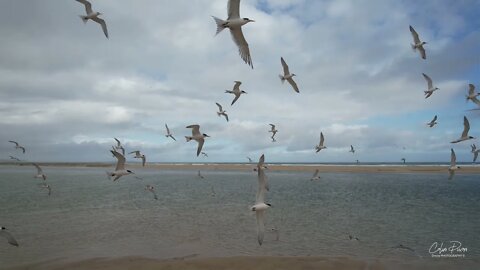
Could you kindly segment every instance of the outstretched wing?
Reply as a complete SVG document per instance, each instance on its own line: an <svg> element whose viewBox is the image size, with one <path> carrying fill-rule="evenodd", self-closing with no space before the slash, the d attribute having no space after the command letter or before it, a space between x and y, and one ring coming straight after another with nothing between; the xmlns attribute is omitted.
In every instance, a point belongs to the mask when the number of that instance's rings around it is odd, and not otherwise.
<svg viewBox="0 0 480 270"><path fill-rule="evenodd" d="M19 146L18 142L14 141L10 141L8 142L13 143L18 147Z"/></svg>
<svg viewBox="0 0 480 270"><path fill-rule="evenodd" d="M320 144L318 145L323 146L324 142L324 136L322 132L321 131L320 138Z"/></svg>
<svg viewBox="0 0 480 270"><path fill-rule="evenodd" d="M228 20L232 19L236 19L240 18L239 11L240 0L229 0L228 3L227 7L228 13Z"/></svg>
<svg viewBox="0 0 480 270"><path fill-rule="evenodd" d="M202 138L198 140L197 156L199 156L199 154L200 154L203 147L204 143L205 140Z"/></svg>
<svg viewBox="0 0 480 270"><path fill-rule="evenodd" d="M200 126L197 124L193 125L190 125L185 128L192 128L192 136L201 135L199 130Z"/></svg>
<svg viewBox="0 0 480 270"><path fill-rule="evenodd" d="M76 0L76 1L85 5L86 13L87 15L91 13L92 13L91 3L85 0Z"/></svg>
<svg viewBox="0 0 480 270"><path fill-rule="evenodd" d="M287 80L293 88L295 92L299 93L299 91L298 87L296 83L293 79L294 78L289 77L291 78L288 78Z"/></svg>
<svg viewBox="0 0 480 270"><path fill-rule="evenodd" d="M432 89L433 88L433 84L432 80L429 76L424 73L422 73L422 74L427 82L428 86L428 90Z"/></svg>
<svg viewBox="0 0 480 270"><path fill-rule="evenodd" d="M285 77L287 75L291 73L289 73L289 68L285 61L284 60L282 56L281 59L281 63L283 68L284 74Z"/></svg>
<svg viewBox="0 0 480 270"><path fill-rule="evenodd" d="M107 27L105 21L102 19L97 17L93 17L95 18L92 18L92 20L98 23L102 26L102 29L104 33L108 40L108 37L109 39Z"/></svg>
<svg viewBox="0 0 480 270"><path fill-rule="evenodd" d="M264 221L264 210L259 210L261 211L254 211L256 212L257 228L257 236L259 245L262 245L264 237L264 232L265 228Z"/></svg>
<svg viewBox="0 0 480 270"><path fill-rule="evenodd" d="M43 174L43 172L39 165L35 163L31 163L37 168L37 174L39 175Z"/></svg>
<svg viewBox="0 0 480 270"><path fill-rule="evenodd" d="M451 152L451 164L452 168L454 166L456 166L456 155L452 147Z"/></svg>
<svg viewBox="0 0 480 270"><path fill-rule="evenodd" d="M418 34L414 29L412 26L409 26L410 31L413 38L415 44L419 44L420 42L420 40Z"/></svg>
<svg viewBox="0 0 480 270"><path fill-rule="evenodd" d="M126 161L124 156L120 153L119 152L110 150L111 153L117 158L116 171L123 170L125 169L125 161Z"/></svg>
<svg viewBox="0 0 480 270"><path fill-rule="evenodd" d="M467 120L466 116L464 116L464 129L462 133L462 138L464 138L468 136L468 134L470 127L468 119Z"/></svg>
<svg viewBox="0 0 480 270"><path fill-rule="evenodd" d="M231 35L233 40L238 47L239 53L244 62L251 66L253 70L253 65L250 54L249 47L249 46L243 34L242 29L241 27L237 27L235 28L230 28Z"/></svg>
<svg viewBox="0 0 480 270"><path fill-rule="evenodd" d="M222 111L222 106L218 103L216 103L217 107L218 105L219 111Z"/></svg>

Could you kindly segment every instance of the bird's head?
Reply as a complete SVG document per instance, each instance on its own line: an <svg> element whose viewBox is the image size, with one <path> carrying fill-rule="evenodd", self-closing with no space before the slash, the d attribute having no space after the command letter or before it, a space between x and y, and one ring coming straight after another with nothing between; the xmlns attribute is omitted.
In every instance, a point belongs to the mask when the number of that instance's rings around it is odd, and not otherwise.
<svg viewBox="0 0 480 270"><path fill-rule="evenodd" d="M255 21L248 18L243 18L243 19L246 23L251 22L255 22Z"/></svg>
<svg viewBox="0 0 480 270"><path fill-rule="evenodd" d="M427 42L423 42L421 43L422 45L427 44Z"/></svg>
<svg viewBox="0 0 480 270"><path fill-rule="evenodd" d="M130 174L134 174L134 172L130 170L125 170Z"/></svg>
<svg viewBox="0 0 480 270"><path fill-rule="evenodd" d="M434 90L439 90L438 86L437 88L436 86Z"/></svg>
<svg viewBox="0 0 480 270"><path fill-rule="evenodd" d="M6 228L2 226L0 229L2 230L6 230Z"/></svg>
<svg viewBox="0 0 480 270"><path fill-rule="evenodd" d="M242 90L241 93L246 94L248 93Z"/></svg>
<svg viewBox="0 0 480 270"><path fill-rule="evenodd" d="M293 73L291 75L292 77L297 75Z"/></svg>
<svg viewBox="0 0 480 270"><path fill-rule="evenodd" d="M273 206L269 203L264 203L270 207L271 207Z"/></svg>
<svg viewBox="0 0 480 270"><path fill-rule="evenodd" d="M475 137L471 136L469 136L469 139L477 139Z"/></svg>
<svg viewBox="0 0 480 270"><path fill-rule="evenodd" d="M205 134L202 135L205 137L211 137L209 135Z"/></svg>

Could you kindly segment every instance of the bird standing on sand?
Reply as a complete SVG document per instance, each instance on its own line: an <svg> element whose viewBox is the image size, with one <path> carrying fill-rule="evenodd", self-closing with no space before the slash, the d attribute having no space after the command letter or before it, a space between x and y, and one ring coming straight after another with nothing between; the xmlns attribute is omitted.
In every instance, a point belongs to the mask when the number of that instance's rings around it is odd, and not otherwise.
<svg viewBox="0 0 480 270"><path fill-rule="evenodd" d="M167 133L167 134L164 136L168 138L169 137L173 139L175 141L177 140L175 139L170 131L170 130L167 125L166 123L165 125Z"/></svg>
<svg viewBox="0 0 480 270"><path fill-rule="evenodd" d="M227 20L223 20L216 17L212 16L217 26L216 35L218 35L224 28L229 28L233 40L238 47L239 53L242 59L253 69L253 64L251 58L248 44L243 34L242 30L242 26L250 22L254 22L255 21L248 18L240 18L239 11L240 0L229 0L227 8L228 16Z"/></svg>
<svg viewBox="0 0 480 270"><path fill-rule="evenodd" d="M0 236L1 236L7 239L8 243L14 246L17 246L18 248L19 244L18 243L10 232L8 232L6 228L2 226L1 228L0 226Z"/></svg>
<svg viewBox="0 0 480 270"><path fill-rule="evenodd" d="M25 150L26 151L24 147L20 145L19 144L18 142L14 141L9 141L10 143L14 143L15 145L15 149L21 149L23 153L24 154L25 154Z"/></svg>
<svg viewBox="0 0 480 270"><path fill-rule="evenodd" d="M431 128L437 124L436 119L437 121L437 115L435 115L433 119L428 123L427 122L427 126L429 126Z"/></svg>
<svg viewBox="0 0 480 270"><path fill-rule="evenodd" d="M231 104L232 105L237 101L242 94L246 94L248 93L244 91L239 89L239 87L241 84L241 82L239 81L234 81L235 83L233 89L234 90L226 90L225 93L228 93L236 95Z"/></svg>
<svg viewBox="0 0 480 270"><path fill-rule="evenodd" d="M284 60L282 56L281 58L281 63L283 68L284 74L285 75L279 75L281 81L282 81L283 84L285 80L287 80L293 88L294 91L298 93L300 92L296 83L293 79L293 76L296 76L296 74L292 73L289 72L289 68L285 61Z"/></svg>
<svg viewBox="0 0 480 270"><path fill-rule="evenodd" d="M470 125L468 120L465 115L464 118L464 128L460 138L456 140L451 142L452 143L456 143L472 139L476 139L473 137L468 135L468 133L470 129Z"/></svg>
<svg viewBox="0 0 480 270"><path fill-rule="evenodd" d="M222 106L218 103L215 104L218 106L219 110L219 112L217 112L218 117L219 116L223 115L228 123L229 120L228 115L227 115L225 110L223 110Z"/></svg>
<svg viewBox="0 0 480 270"><path fill-rule="evenodd" d="M268 189L268 186L265 173L263 164L265 158L263 154L262 154L257 165L258 181L258 187L255 204L251 208L252 211L255 211L256 215L257 225L257 237L259 245L262 245L263 242L265 226L264 221L264 214L265 210L271 207L271 204L265 202L265 194Z"/></svg>
<svg viewBox="0 0 480 270"><path fill-rule="evenodd" d="M324 136L322 131L320 134L320 140L319 145L317 145L315 146L316 152L317 153L323 149L325 149L328 147L324 146Z"/></svg>
<svg viewBox="0 0 480 270"><path fill-rule="evenodd" d="M418 34L411 25L409 28L413 38L414 44L411 44L411 46L414 51L417 50L418 50L422 59L426 59L426 53L424 47L422 46L428 43L426 42L421 42Z"/></svg>
<svg viewBox="0 0 480 270"><path fill-rule="evenodd" d="M104 33L108 40L108 32L106 24L104 20L98 17L98 16L103 14L99 12L94 12L92 9L91 3L89 1L85 0L75 0L78 2L84 4L86 11L86 16L82 15L79 15L79 16L85 24L86 24L89 19L96 22L101 25L102 29Z"/></svg>
<svg viewBox="0 0 480 270"><path fill-rule="evenodd" d="M200 154L204 144L205 140L206 137L210 137L209 135L200 133L200 126L197 124L193 125L190 125L185 128L192 128L192 136L185 136L187 142L193 140L197 141L198 145L197 152L197 157Z"/></svg>
<svg viewBox="0 0 480 270"><path fill-rule="evenodd" d="M425 99L429 97L433 94L434 90L435 91L440 89L437 87L433 87L433 82L431 78L424 73L422 73L423 76L427 82L427 88L428 88L425 92L424 90L425 98Z"/></svg>

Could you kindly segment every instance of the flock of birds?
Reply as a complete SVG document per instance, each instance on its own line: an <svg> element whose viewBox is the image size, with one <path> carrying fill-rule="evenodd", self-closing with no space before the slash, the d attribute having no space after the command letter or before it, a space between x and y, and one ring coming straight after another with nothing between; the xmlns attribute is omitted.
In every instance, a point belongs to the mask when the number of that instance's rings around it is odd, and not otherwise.
<svg viewBox="0 0 480 270"><path fill-rule="evenodd" d="M242 26L255 20L240 17L240 0L229 0L227 10L228 16L226 20L213 17L217 27L216 35L228 28L237 47L242 60L253 69L253 64L248 44L242 32ZM270 208L271 204L266 202L266 192L270 190L265 172L265 156L262 155L254 169L258 176L258 188L256 194L255 204L250 209L256 213L258 244L262 245L264 236L265 226L264 219L265 211ZM108 178L116 181L126 175L135 174L130 170L125 168L126 161L124 148L119 140L115 138L117 144L109 151L117 160L115 170L107 173ZM85 24L89 20L96 22L101 26L106 38L109 38L106 22L99 17L102 13L93 11L91 3L86 0L75 0L85 6L86 15L79 15ZM194 140L197 144L196 155L209 156L202 149L206 138L211 137L200 131L200 125L195 124L185 127L191 129L192 136L185 136L187 142ZM295 74L290 72L289 67L283 57L280 57L283 73L279 77L282 83L287 81L296 93L300 93L299 88L293 78ZM427 42L422 41L411 25L410 29L413 39L412 49L419 52L422 59L426 59L426 52L424 46ZM232 90L226 90L225 93L234 95L231 105L235 104L242 95L248 93L240 89L241 82L236 80ZM456 143L466 141L475 138L468 135L470 127L468 119L464 117L464 128L460 138L450 143ZM432 79L427 74L421 73L427 82L427 89L424 93L426 99L440 88L434 87ZM51 195L51 188L46 182L47 177L37 163L31 163L37 168L37 174L33 177L43 179L42 188L48 189L48 194ZM467 99L480 106L480 102L477 98L480 94L475 92L474 84L469 84ZM451 164L448 168L451 180L457 169L455 151L451 148ZM6 238L11 245L18 246L17 242L5 227L1 227L0 235ZM128 154L134 154L133 158L141 159L144 167L146 162L146 156L136 149ZM324 145L325 138L321 131L319 144L315 146L316 153L328 147ZM227 122L229 121L228 115L220 103L215 103L218 107L217 116L224 116ZM274 124L269 124L272 142L276 141L275 136L278 131ZM474 143L471 147L475 162L480 151ZM154 199L158 199L153 185L146 185L145 190L150 192L154 195ZM165 123L166 132L165 136L177 141ZM20 149L25 154L25 148L15 141L9 141L15 144L15 149ZM437 115L433 120L426 125L433 128L437 123ZM318 168L310 180L316 180L320 179ZM349 153L355 154L355 148L351 144ZM391 248L411 249L402 245ZM349 235L349 240L360 240L356 237ZM200 171L198 171L198 177L204 179ZM9 156L13 160L22 161L15 157ZM215 192L212 186L212 195ZM253 161L248 157L249 162Z"/></svg>

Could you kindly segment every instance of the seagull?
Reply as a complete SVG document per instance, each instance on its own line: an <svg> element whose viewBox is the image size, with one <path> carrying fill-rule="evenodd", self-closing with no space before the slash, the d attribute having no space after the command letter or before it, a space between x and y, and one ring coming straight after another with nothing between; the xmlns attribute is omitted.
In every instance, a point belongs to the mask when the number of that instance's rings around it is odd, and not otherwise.
<svg viewBox="0 0 480 270"><path fill-rule="evenodd" d="M201 173L199 169L198 172L198 176L200 179L204 179L204 177Z"/></svg>
<svg viewBox="0 0 480 270"><path fill-rule="evenodd" d="M228 11L228 16L227 20L223 20L216 17L212 16L215 21L217 28L215 36L219 34L224 28L229 28L232 36L233 40L238 47L240 56L244 61L247 64L253 69L253 64L251 58L248 44L243 34L241 27L246 24L255 21L248 18L240 18L239 11L240 0L229 0L227 9Z"/></svg>
<svg viewBox="0 0 480 270"><path fill-rule="evenodd" d="M351 148L349 152L351 152L353 155L355 152L355 150L352 144L351 147Z"/></svg>
<svg viewBox="0 0 480 270"><path fill-rule="evenodd" d="M13 156L8 156L11 158L9 159L15 160L20 162L21 160Z"/></svg>
<svg viewBox="0 0 480 270"><path fill-rule="evenodd" d="M133 151L128 154L133 154L133 153L135 154L134 158L141 158L142 160L142 165L144 168L146 160L146 156L143 154L141 154L139 150L135 150L137 151Z"/></svg>
<svg viewBox="0 0 480 270"><path fill-rule="evenodd" d="M246 158L250 161L248 162L251 163L254 161L249 157Z"/></svg>
<svg viewBox="0 0 480 270"><path fill-rule="evenodd" d="M120 150L121 148L122 152L122 155L125 155L125 150L123 146L122 146L120 141L116 138L113 138L116 140L117 144L114 148L116 150Z"/></svg>
<svg viewBox="0 0 480 270"><path fill-rule="evenodd" d="M263 242L265 226L264 221L264 214L265 210L272 206L270 204L265 202L265 193L268 189L267 179L265 175L263 166L264 162L264 155L262 154L257 165L258 179L258 187L255 204L251 208L252 211L255 211L256 215L257 224L257 228L258 242L261 246Z"/></svg>
<svg viewBox="0 0 480 270"><path fill-rule="evenodd" d="M222 109L222 106L218 103L215 104L218 106L219 110L219 112L217 112L218 117L219 116L223 115L228 123L228 120L229 122L228 115L226 113L226 111Z"/></svg>
<svg viewBox="0 0 480 270"><path fill-rule="evenodd" d="M194 125L190 125L185 128L192 128L192 136L185 136L187 142L191 141L189 140L194 140L198 142L197 155L198 157L202 149L206 137L210 137L209 135L200 133L200 126L197 124Z"/></svg>
<svg viewBox="0 0 480 270"><path fill-rule="evenodd" d="M316 180L320 180L319 172L319 168L318 170L317 168L313 175L311 179L310 179L311 181Z"/></svg>
<svg viewBox="0 0 480 270"><path fill-rule="evenodd" d="M468 134L470 127L468 119L464 115L464 128L462 134L460 138L456 140L451 142L452 143L457 143L463 141L469 140L472 139L476 139L473 137L468 135Z"/></svg>
<svg viewBox="0 0 480 270"><path fill-rule="evenodd" d="M451 152L451 158L450 167L448 168L449 172L449 176L448 180L452 180L452 179L454 175L456 170L459 169L460 169L460 167L456 165L456 156L454 151L452 147Z"/></svg>
<svg viewBox="0 0 480 270"><path fill-rule="evenodd" d="M201 153L204 157L208 157L208 154L202 151Z"/></svg>
<svg viewBox="0 0 480 270"><path fill-rule="evenodd" d="M168 137L172 138L175 142L176 140L171 133L166 123L165 125L167 132L168 133L164 136L168 138Z"/></svg>
<svg viewBox="0 0 480 270"><path fill-rule="evenodd" d="M426 91L424 91L425 97L426 98L430 97L433 93L435 91L440 89L436 87L433 87L433 83L431 78L424 73L422 73L423 76L427 82L428 86L428 90Z"/></svg>
<svg viewBox="0 0 480 270"><path fill-rule="evenodd" d="M405 165L406 162L406 159L404 158L401 159Z"/></svg>
<svg viewBox="0 0 480 270"><path fill-rule="evenodd" d="M37 168L37 174L33 177L36 178L41 178L45 181L47 177L43 172L39 165L35 163L31 163Z"/></svg>
<svg viewBox="0 0 480 270"><path fill-rule="evenodd" d="M426 59L426 54L425 50L423 46L425 44L427 44L427 42L421 42L419 37L417 33L412 26L409 26L410 30L411 33L413 38L414 44L411 44L411 46L414 51L417 50L419 51L422 58L422 59Z"/></svg>
<svg viewBox="0 0 480 270"><path fill-rule="evenodd" d="M320 140L319 145L315 146L316 152L317 153L323 149L325 149L328 147L324 146L324 137L322 131L320 134Z"/></svg>
<svg viewBox="0 0 480 270"><path fill-rule="evenodd" d="M278 131L278 130L275 129L275 125L273 124L268 124L271 126L271 130L267 131L272 133L271 140L272 138L272 142L275 142L276 141L274 137L275 137L275 136Z"/></svg>
<svg viewBox="0 0 480 270"><path fill-rule="evenodd" d="M225 93L228 93L236 95L231 104L232 105L238 100L241 95L242 94L246 94L248 93L244 91L239 89L239 87L241 84L241 82L239 81L234 81L235 83L232 91L228 90L225 91Z"/></svg>
<svg viewBox="0 0 480 270"><path fill-rule="evenodd" d="M476 96L480 96L480 93L475 93L475 86L473 84L469 84L469 91L467 96L466 97L467 102L469 100L470 100L475 103L475 104L480 105L480 100L476 98L478 97Z"/></svg>
<svg viewBox="0 0 480 270"><path fill-rule="evenodd" d="M48 196L52 195L51 194L51 188L48 184L44 183L40 185L40 188L47 189L48 191Z"/></svg>
<svg viewBox="0 0 480 270"><path fill-rule="evenodd" d="M101 25L104 33L108 40L108 33L106 24L104 20L98 17L98 16L103 14L102 13L93 11L90 2L85 0L76 0L76 1L85 5L86 12L86 16L80 15L79 15L83 22L86 23L90 19L96 22Z"/></svg>
<svg viewBox="0 0 480 270"><path fill-rule="evenodd" d="M126 170L125 168L125 164L126 160L124 156L120 153L115 151L109 151L117 158L117 162L116 167L114 172L109 172L107 171L108 178L111 179L111 177L116 177L112 180L114 181L118 180L121 177L125 175L134 174L134 172L130 170Z"/></svg>
<svg viewBox="0 0 480 270"><path fill-rule="evenodd" d="M431 127L430 128L436 125L437 124L436 119L437 121L437 115L435 115L433 119L432 118L431 122L427 123L427 126Z"/></svg>
<svg viewBox="0 0 480 270"><path fill-rule="evenodd" d="M475 154L474 155L473 160L473 162L476 162L476 160L478 156L479 152L480 154L480 149L477 150L477 148L475 144L471 145L472 150L471 151L471 153Z"/></svg>
<svg viewBox="0 0 480 270"><path fill-rule="evenodd" d="M158 200L157 194L155 193L154 186L150 185L146 185L145 190L150 192L154 195L154 199L157 200Z"/></svg>
<svg viewBox="0 0 480 270"><path fill-rule="evenodd" d="M24 154L25 154L25 150L26 151L24 147L20 145L19 144L18 142L14 141L9 141L10 143L14 143L15 145L15 149L21 149L23 153Z"/></svg>
<svg viewBox="0 0 480 270"><path fill-rule="evenodd" d="M296 83L293 79L294 78L292 77L297 75L293 73L290 74L288 65L286 63L283 58L282 56L281 58L281 63L283 68L284 74L285 75L279 75L281 81L282 81L283 84L285 80L287 80L293 88L295 92L299 93L299 91L298 87Z"/></svg>
<svg viewBox="0 0 480 270"><path fill-rule="evenodd" d="M18 242L17 242L10 232L8 232L6 228L2 226L1 228L0 226L0 236L1 236L7 239L8 243L14 246L19 246Z"/></svg>

